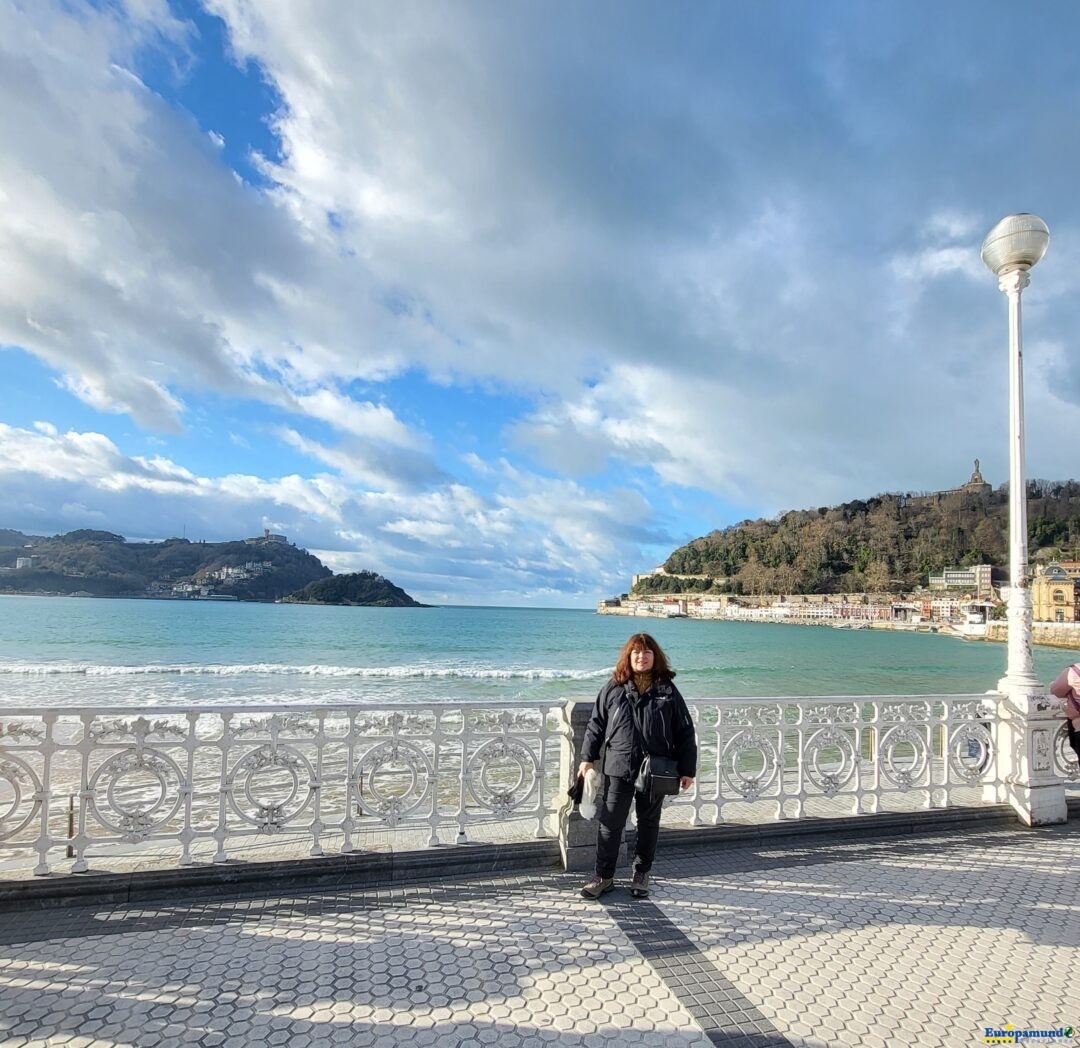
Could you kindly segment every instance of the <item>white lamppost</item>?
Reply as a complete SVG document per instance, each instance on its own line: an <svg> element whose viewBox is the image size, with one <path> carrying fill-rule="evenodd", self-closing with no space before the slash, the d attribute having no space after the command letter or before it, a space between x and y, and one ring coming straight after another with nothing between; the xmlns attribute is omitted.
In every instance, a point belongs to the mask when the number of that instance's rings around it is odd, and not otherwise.
<svg viewBox="0 0 1080 1048"><path fill-rule="evenodd" d="M1053 741L1060 723L1035 673L1032 656L1032 598L1027 576L1028 566L1021 316L1021 293L1029 284L1029 271L1045 254L1049 240L1048 226L1041 218L1030 214L1015 214L1003 219L988 232L980 253L985 264L998 278L1000 290L1007 295L1009 315L1010 408L1009 415L1010 463L1010 586L1007 610L1008 654L1006 674L997 687L1006 699L1001 705L996 744L998 765L1006 797L1028 825L1066 821L1064 791L1053 771Z"/></svg>

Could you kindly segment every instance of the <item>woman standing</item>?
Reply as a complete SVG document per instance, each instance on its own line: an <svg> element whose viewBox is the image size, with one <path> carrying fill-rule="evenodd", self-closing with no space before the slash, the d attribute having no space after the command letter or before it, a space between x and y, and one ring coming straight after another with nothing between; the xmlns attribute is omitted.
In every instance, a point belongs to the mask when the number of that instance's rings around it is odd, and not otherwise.
<svg viewBox="0 0 1080 1048"><path fill-rule="evenodd" d="M637 898L648 896L650 871L656 850L663 796L637 789L635 784L646 756L673 758L677 763L680 789L689 789L696 775L697 747L694 727L684 699L672 682L675 673L657 642L647 633L633 635L621 649L612 678L600 690L587 727L578 774L584 776L599 759L604 779L600 804L595 877L580 890L583 897L595 899L611 890L624 827L632 802L636 802L638 834L630 892Z"/></svg>

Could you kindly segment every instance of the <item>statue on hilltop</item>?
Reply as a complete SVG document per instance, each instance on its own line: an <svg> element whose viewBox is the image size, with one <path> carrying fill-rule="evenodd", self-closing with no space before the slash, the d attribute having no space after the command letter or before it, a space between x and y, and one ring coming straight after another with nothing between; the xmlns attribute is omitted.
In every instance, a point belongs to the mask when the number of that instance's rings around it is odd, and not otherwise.
<svg viewBox="0 0 1080 1048"><path fill-rule="evenodd" d="M961 490L972 493L984 493L989 494L992 490L991 485L984 481L980 468L980 461L977 457L974 461L974 470L970 478Z"/></svg>

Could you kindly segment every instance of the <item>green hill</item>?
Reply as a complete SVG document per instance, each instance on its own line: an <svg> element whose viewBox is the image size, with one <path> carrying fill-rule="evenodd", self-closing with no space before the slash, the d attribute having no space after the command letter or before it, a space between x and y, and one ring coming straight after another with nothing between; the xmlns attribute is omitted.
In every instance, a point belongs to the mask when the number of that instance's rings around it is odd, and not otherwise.
<svg viewBox="0 0 1080 1048"><path fill-rule="evenodd" d="M332 573L313 555L287 543L266 541L194 542L175 538L155 543L129 543L121 536L105 531L79 530L35 541L32 551L21 548L0 549L0 578L0 593L69 593L81 591L103 596L143 596L149 591L168 595L177 582L212 586L214 592L254 600L275 600ZM223 568L243 569L246 564L258 565L249 572L242 571L234 577L212 577ZM17 558L33 553L33 568L14 570Z"/></svg>
<svg viewBox="0 0 1080 1048"><path fill-rule="evenodd" d="M284 598L284 602L358 606L389 607L431 607L416 601L403 590L376 573L365 571L357 573L338 575L312 582L299 591Z"/></svg>
<svg viewBox="0 0 1080 1048"><path fill-rule="evenodd" d="M0 528L0 549L6 550L10 548L21 548L38 541L42 541L43 537L39 536L28 535L16 530Z"/></svg>
<svg viewBox="0 0 1080 1048"><path fill-rule="evenodd" d="M910 590L946 566L985 563L1003 567L1008 563L1008 492L1005 486L994 491L957 490L932 494L885 494L836 506L786 512L776 518L746 521L693 540L670 554L663 567L669 574L641 578L634 593L680 592L775 593L826 593ZM1080 559L1080 482L1031 481L1028 485L1029 542L1032 560ZM676 575L703 577L679 579Z"/></svg>

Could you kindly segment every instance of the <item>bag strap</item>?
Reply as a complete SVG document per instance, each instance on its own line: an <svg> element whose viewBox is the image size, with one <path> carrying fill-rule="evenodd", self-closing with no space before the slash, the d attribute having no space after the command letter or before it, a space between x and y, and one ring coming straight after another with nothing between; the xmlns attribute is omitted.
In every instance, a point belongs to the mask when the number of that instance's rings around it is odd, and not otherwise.
<svg viewBox="0 0 1080 1048"><path fill-rule="evenodd" d="M626 696L624 691L625 702L630 708L631 715L632 729L634 736L634 742L639 745L640 749L647 758L652 755L646 746L644 734L640 726L635 705L630 697Z"/></svg>
<svg viewBox="0 0 1080 1048"><path fill-rule="evenodd" d="M637 711L632 700L627 696L627 703L630 704L633 727L635 735L635 741L639 743L642 751L648 756L648 751L645 745L644 733L641 730L637 715Z"/></svg>

